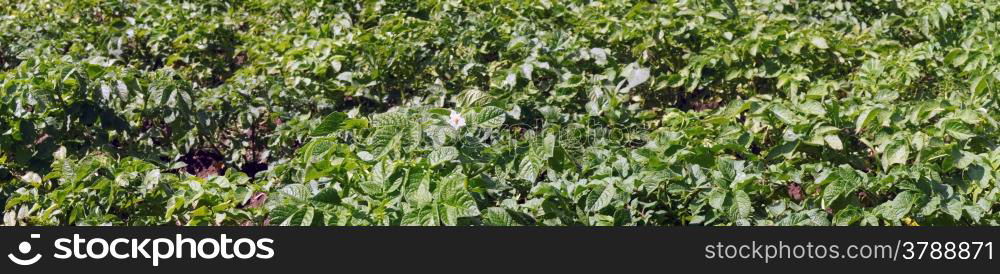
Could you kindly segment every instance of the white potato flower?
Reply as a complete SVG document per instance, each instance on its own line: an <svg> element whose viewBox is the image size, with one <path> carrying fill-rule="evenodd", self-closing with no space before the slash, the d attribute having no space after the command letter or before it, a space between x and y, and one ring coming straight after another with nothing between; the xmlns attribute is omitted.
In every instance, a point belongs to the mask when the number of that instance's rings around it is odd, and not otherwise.
<svg viewBox="0 0 1000 274"><path fill-rule="evenodd" d="M26 182L31 183L39 183L43 180L42 179L37 173L32 172L28 172L22 176L21 179Z"/></svg>
<svg viewBox="0 0 1000 274"><path fill-rule="evenodd" d="M450 116L448 123L449 123L453 128L458 129L466 125L465 120L461 115L461 114L452 110Z"/></svg>

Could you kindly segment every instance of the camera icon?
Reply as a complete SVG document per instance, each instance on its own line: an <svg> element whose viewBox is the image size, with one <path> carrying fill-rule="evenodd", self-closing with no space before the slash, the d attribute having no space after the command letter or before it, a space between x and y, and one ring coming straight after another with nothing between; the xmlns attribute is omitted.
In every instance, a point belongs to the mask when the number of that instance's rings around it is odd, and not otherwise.
<svg viewBox="0 0 1000 274"><path fill-rule="evenodd" d="M24 266L31 265L37 262L41 259L42 255L40 254L36 254L28 259L21 259L14 254L9 252L8 257L13 263ZM26 255L30 253L32 248L31 244L27 241L22 241L18 246L18 250L21 254ZM30 234L30 239L40 239L40 234Z"/></svg>

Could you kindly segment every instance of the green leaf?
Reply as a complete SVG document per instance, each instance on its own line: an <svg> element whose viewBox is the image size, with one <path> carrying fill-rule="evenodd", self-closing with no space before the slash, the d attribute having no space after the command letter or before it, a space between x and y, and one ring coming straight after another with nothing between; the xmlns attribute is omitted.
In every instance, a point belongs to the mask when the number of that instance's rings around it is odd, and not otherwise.
<svg viewBox="0 0 1000 274"><path fill-rule="evenodd" d="M856 119L855 126L856 132L860 132L878 115L879 109L869 108L865 108L861 113Z"/></svg>
<svg viewBox="0 0 1000 274"><path fill-rule="evenodd" d="M893 221L897 221L902 219L907 216L920 197L920 194L908 191L897 194L896 197L891 201L880 205L876 208L876 212L885 219Z"/></svg>
<svg viewBox="0 0 1000 274"><path fill-rule="evenodd" d="M609 183L600 189L600 194L596 196L591 205L588 209L591 212L597 212L603 209L609 205L613 200L617 190L613 184Z"/></svg>
<svg viewBox="0 0 1000 274"><path fill-rule="evenodd" d="M945 162L947 168L949 166L962 170L966 169L979 157L974 154L967 151L961 150L958 146L954 146L949 155L949 161Z"/></svg>
<svg viewBox="0 0 1000 274"><path fill-rule="evenodd" d="M943 124L943 128L946 133L951 136L957 139L962 140L966 140L972 138L976 136L972 130L968 128L968 126L959 119L948 119Z"/></svg>
<svg viewBox="0 0 1000 274"><path fill-rule="evenodd" d="M482 215L482 220L485 225L494 226L521 226L517 219L511 211L503 208L497 207L492 207L485 210Z"/></svg>
<svg viewBox="0 0 1000 274"><path fill-rule="evenodd" d="M945 63L949 63L955 67L959 67L963 66L968 59L969 56L968 51L961 49L953 49L945 58Z"/></svg>
<svg viewBox="0 0 1000 274"><path fill-rule="evenodd" d="M985 167L980 165L972 165L967 167L968 169L967 176L974 181L979 183L980 187L986 189L990 187L990 182L996 180L993 176L993 170L988 166Z"/></svg>
<svg viewBox="0 0 1000 274"><path fill-rule="evenodd" d="M825 187L822 192L822 201L821 206L824 208L828 208L834 201L843 196L854 192L859 185L859 182L856 175L853 170L847 169L839 169L837 173L838 178Z"/></svg>
<svg viewBox="0 0 1000 274"><path fill-rule="evenodd" d="M278 226L290 226L300 222L302 218L302 210L294 206L290 205L284 205L273 208L269 214L272 222L280 222Z"/></svg>
<svg viewBox="0 0 1000 274"><path fill-rule="evenodd" d="M822 104L816 101L810 100L799 105L799 107L803 112L821 117L826 115L826 110Z"/></svg>
<svg viewBox="0 0 1000 274"><path fill-rule="evenodd" d="M440 220L444 225L453 226L458 224L458 219L462 217L479 216L479 211L473 198L467 190L465 185L466 177L462 175L452 175L442 180L435 191L435 203L437 207Z"/></svg>
<svg viewBox="0 0 1000 274"><path fill-rule="evenodd" d="M304 201L308 200L311 196L311 191L308 186L301 184L292 184L284 187L279 190L279 194L283 196L280 197L283 198L290 199L294 201Z"/></svg>
<svg viewBox="0 0 1000 274"><path fill-rule="evenodd" d="M312 197L313 202L314 201L331 204L339 204L341 201L340 195L338 193L335 188L325 188L320 190L316 195Z"/></svg>
<svg viewBox="0 0 1000 274"><path fill-rule="evenodd" d="M521 164L518 170L518 178L526 181L533 182L536 180L540 171L541 167L540 165L531 159L526 158L521 161Z"/></svg>
<svg viewBox="0 0 1000 274"><path fill-rule="evenodd" d="M181 196L172 196L168 201L166 207L166 211L164 217L166 219L171 219L176 211L177 210L185 206L185 198Z"/></svg>
<svg viewBox="0 0 1000 274"><path fill-rule="evenodd" d="M147 193L157 187L160 182L161 176L160 170L156 169L148 172L143 180L143 190L142 188L143 193ZM66 176L70 176L72 174L66 174Z"/></svg>
<svg viewBox="0 0 1000 274"><path fill-rule="evenodd" d="M859 208L855 206L851 205L844 209L837 212L833 219L833 224L839 226L848 226L858 222L863 218L863 211Z"/></svg>
<svg viewBox="0 0 1000 274"><path fill-rule="evenodd" d="M745 191L737 190L732 192L733 196L733 203L729 210L729 216L735 219L743 219L747 218L751 215L753 211L752 202L749 196Z"/></svg>
<svg viewBox="0 0 1000 274"><path fill-rule="evenodd" d="M547 133L542 143L543 144L542 149L543 147L541 158L548 159L554 156L555 149L556 145L556 135L549 133Z"/></svg>
<svg viewBox="0 0 1000 274"><path fill-rule="evenodd" d="M798 141L794 141L792 142L784 142L782 145L776 146L769 150L766 159L771 160L777 159L778 157L782 157L788 159L792 157L798 146L800 142Z"/></svg>
<svg viewBox="0 0 1000 274"><path fill-rule="evenodd" d="M708 202L711 207L718 210L722 210L726 199L726 192L722 191L713 191L709 193L708 198Z"/></svg>
<svg viewBox="0 0 1000 274"><path fill-rule="evenodd" d="M488 106L481 109L480 111L476 113L474 121L475 125L484 128L498 128L504 124L506 115L506 112L499 108L491 106Z"/></svg>
<svg viewBox="0 0 1000 274"><path fill-rule="evenodd" d="M447 147L442 147L435 150L430 153L427 158L432 166L437 166L450 161L457 159L459 155L459 153L457 149L448 145Z"/></svg>
<svg viewBox="0 0 1000 274"><path fill-rule="evenodd" d="M708 13L707 12L706 16L720 20L723 20L728 19L723 14L717 11L712 11Z"/></svg>
<svg viewBox="0 0 1000 274"><path fill-rule="evenodd" d="M883 170L888 170L891 165L895 164L900 164L905 165L909 157L909 146L906 142L902 141L896 141L886 147L882 160Z"/></svg>
<svg viewBox="0 0 1000 274"><path fill-rule="evenodd" d="M824 140L828 146L835 150L843 150L843 145L838 135L826 135L825 137L824 135Z"/></svg>
<svg viewBox="0 0 1000 274"><path fill-rule="evenodd" d="M635 87L640 85L645 82L650 78L650 72L649 68L640 68L637 63L633 63L625 70L628 71L627 80L628 84L623 90L630 90Z"/></svg>
<svg viewBox="0 0 1000 274"><path fill-rule="evenodd" d="M405 213L401 221L401 225L408 226L435 226L440 225L440 220L438 214L438 212L433 204L423 204L411 209Z"/></svg>
<svg viewBox="0 0 1000 274"><path fill-rule="evenodd" d="M316 214L315 213L315 208L311 207L306 207L304 211L303 212L301 220L299 220L298 225L301 226L308 226L313 224L313 221Z"/></svg>
<svg viewBox="0 0 1000 274"><path fill-rule="evenodd" d="M970 85L970 88L971 94L979 95L983 94L981 93L986 90L989 81L987 77L986 79L984 74L973 79Z"/></svg>
<svg viewBox="0 0 1000 274"><path fill-rule="evenodd" d="M783 106L779 104L772 104L770 108L771 112L780 120L785 123L791 125L798 125L801 121L798 115Z"/></svg>
<svg viewBox="0 0 1000 274"><path fill-rule="evenodd" d="M324 117L320 124L312 131L311 136L325 136L338 131L343 128L348 117L347 114L340 112L334 112Z"/></svg>

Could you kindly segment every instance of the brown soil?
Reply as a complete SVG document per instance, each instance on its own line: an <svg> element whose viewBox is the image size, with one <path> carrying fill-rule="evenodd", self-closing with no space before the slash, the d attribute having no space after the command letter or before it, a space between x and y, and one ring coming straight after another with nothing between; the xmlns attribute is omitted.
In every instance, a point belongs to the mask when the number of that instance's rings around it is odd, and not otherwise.
<svg viewBox="0 0 1000 274"><path fill-rule="evenodd" d="M215 175L220 175L224 174L226 168L223 159L222 155L214 152L199 150L181 157L181 161L188 165L183 170L188 173L202 178L206 178Z"/></svg>
<svg viewBox="0 0 1000 274"><path fill-rule="evenodd" d="M787 185L787 190L788 194L792 199L796 201L800 201L804 199L804 194L803 196L802 190L799 184L793 182Z"/></svg>

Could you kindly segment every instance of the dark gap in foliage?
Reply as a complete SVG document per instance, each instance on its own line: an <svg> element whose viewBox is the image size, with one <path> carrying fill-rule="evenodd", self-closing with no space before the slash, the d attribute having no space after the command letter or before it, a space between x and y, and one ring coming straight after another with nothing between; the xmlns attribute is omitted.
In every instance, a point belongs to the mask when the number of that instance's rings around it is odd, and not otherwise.
<svg viewBox="0 0 1000 274"><path fill-rule="evenodd" d="M224 161L224 157L217 152L205 150L195 150L181 157L179 160L187 165L182 169L188 173L202 178L206 178L211 176L224 174L227 168Z"/></svg>

